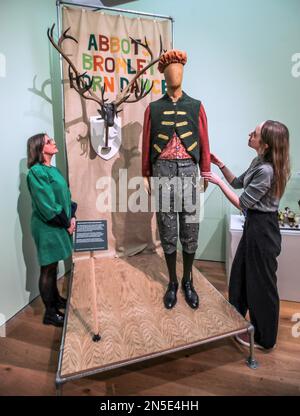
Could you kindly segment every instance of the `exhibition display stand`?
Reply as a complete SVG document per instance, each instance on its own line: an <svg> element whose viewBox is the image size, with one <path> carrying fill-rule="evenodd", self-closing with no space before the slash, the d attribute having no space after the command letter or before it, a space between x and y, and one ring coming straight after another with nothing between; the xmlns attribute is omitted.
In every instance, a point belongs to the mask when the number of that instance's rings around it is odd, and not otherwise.
<svg viewBox="0 0 300 416"><path fill-rule="evenodd" d="M89 117L100 111L93 100L82 100L69 81L70 65L61 65L63 93L65 134L69 181L73 199L78 203L77 221L107 221L107 248L103 252L88 249L73 253L73 264L56 380L57 392L61 393L62 385L67 382L215 341L248 332L251 340L250 351L246 364L251 368L257 368L257 363L254 357L254 327L240 315L197 269L193 269L193 282L200 299L200 307L195 310L190 308L185 301L183 294L179 290L177 306L170 310L164 309L163 296L168 283L168 274L157 236L154 213L122 210L132 195L132 189L128 185L130 179L141 175L140 160L141 136L144 110L146 105L163 94L164 82L162 74L153 73L156 88L139 104L128 105L122 115L122 138L119 150L110 160L101 159L92 145ZM115 28L114 42L126 41L124 45L130 46L129 37L151 39L153 47L159 48L158 38L162 39L164 48L169 48L173 43L174 24L172 17L108 8L110 12L140 15L148 19L131 19L119 14L115 16L102 14L104 8L79 5L76 9L65 7L69 2L58 1L58 38L64 33L63 39L64 56L84 65L93 52L97 66L103 57L99 52L99 42L108 39L110 26ZM123 58L124 51L119 51L119 57L112 50L116 44L112 44L105 61L119 65L119 73L110 72L110 81L114 77L114 91L110 91L109 99L113 100L125 73L133 74L131 62L140 63L146 61L144 51L140 50L140 55L135 54L135 48ZM116 196L116 210L105 210L101 208L102 195L105 191L101 181L107 177L121 193L128 187L128 197ZM182 258L178 254L177 267L178 278L183 277ZM56 41L52 25L49 40ZM79 75L77 89L83 91ZM90 80L100 79L102 72ZM63 18L61 23L61 6L64 10ZM82 40L74 42L69 36ZM127 177L123 183L124 170ZM84 72L87 68L78 68Z"/></svg>
<svg viewBox="0 0 300 416"><path fill-rule="evenodd" d="M97 295L95 298L91 285L92 276L90 271L91 259L87 257L77 259L75 254L62 340L59 357L59 364L56 379L56 385L59 393L64 383L175 352L191 348L247 332L251 335L251 345L247 365L252 368L257 368L257 363L254 357L254 330L251 324L241 316L195 267L193 271L194 284L200 299L199 309L193 310L186 304L182 291L178 292L178 302L172 310L165 309L162 300L168 280L168 275L163 254L155 254L141 254L130 257L94 259L95 281ZM95 323L99 321L100 341L94 343ZM182 275L182 260L179 256L177 265L178 275ZM96 321L94 314L93 298L97 299Z"/></svg>

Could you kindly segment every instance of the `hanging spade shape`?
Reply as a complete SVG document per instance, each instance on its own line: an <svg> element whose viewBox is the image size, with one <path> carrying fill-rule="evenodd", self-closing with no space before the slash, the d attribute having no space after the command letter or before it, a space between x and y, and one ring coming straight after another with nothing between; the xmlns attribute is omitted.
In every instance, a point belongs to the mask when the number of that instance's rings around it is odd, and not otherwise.
<svg viewBox="0 0 300 416"><path fill-rule="evenodd" d="M122 140L121 133L121 121L120 117L115 116L113 126L105 128L105 120L100 118L97 116L91 116L90 121L91 145L98 156L105 160L109 160L117 154L120 148Z"/></svg>

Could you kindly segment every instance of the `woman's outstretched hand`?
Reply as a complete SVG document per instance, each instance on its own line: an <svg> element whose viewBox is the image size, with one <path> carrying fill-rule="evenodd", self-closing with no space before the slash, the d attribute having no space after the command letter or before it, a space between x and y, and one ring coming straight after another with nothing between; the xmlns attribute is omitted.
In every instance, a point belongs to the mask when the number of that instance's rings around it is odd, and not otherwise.
<svg viewBox="0 0 300 416"><path fill-rule="evenodd" d="M217 185L221 185L223 182L221 178L216 174L213 172L202 172L201 176L205 179L212 183L216 184Z"/></svg>
<svg viewBox="0 0 300 416"><path fill-rule="evenodd" d="M215 154L211 153L210 155L211 159L211 163L214 164L220 168L224 166L224 164L222 160L218 158Z"/></svg>

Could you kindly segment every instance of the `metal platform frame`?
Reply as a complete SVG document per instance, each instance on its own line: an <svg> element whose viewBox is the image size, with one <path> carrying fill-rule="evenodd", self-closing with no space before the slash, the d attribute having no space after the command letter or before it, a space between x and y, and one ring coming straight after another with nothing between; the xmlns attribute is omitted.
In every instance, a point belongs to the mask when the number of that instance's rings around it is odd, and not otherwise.
<svg viewBox="0 0 300 416"><path fill-rule="evenodd" d="M248 333L250 337L249 355L244 363L251 369L255 369L260 366L255 358L254 339L254 327L250 322L248 328L232 332L205 340L184 345L164 351L155 353L148 356L138 357L125 362L119 362L115 364L112 364L91 370L84 371L76 374L65 377L61 377L62 362L66 336L68 321L68 319L74 274L74 263L72 266L72 270L68 287L68 291L67 304L61 344L59 354L58 370L57 370L55 383L57 396L62 396L62 387L66 382L80 379L86 377L105 372L137 363L149 360L162 356L192 348L198 346L214 342L222 339L229 338L245 333Z"/></svg>

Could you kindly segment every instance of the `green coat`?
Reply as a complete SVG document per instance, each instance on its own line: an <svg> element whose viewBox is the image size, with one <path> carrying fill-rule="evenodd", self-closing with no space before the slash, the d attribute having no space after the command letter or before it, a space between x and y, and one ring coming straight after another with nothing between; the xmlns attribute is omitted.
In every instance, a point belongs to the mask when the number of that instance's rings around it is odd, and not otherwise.
<svg viewBox="0 0 300 416"><path fill-rule="evenodd" d="M71 255L73 246L73 240L65 228L60 227L47 224L47 221L52 219L64 209L69 220L71 216L71 195L67 184L64 178L60 172L56 167L37 164L30 168L27 177L27 183L32 199L32 207L31 230L37 248L39 265L47 265L67 258Z"/></svg>

